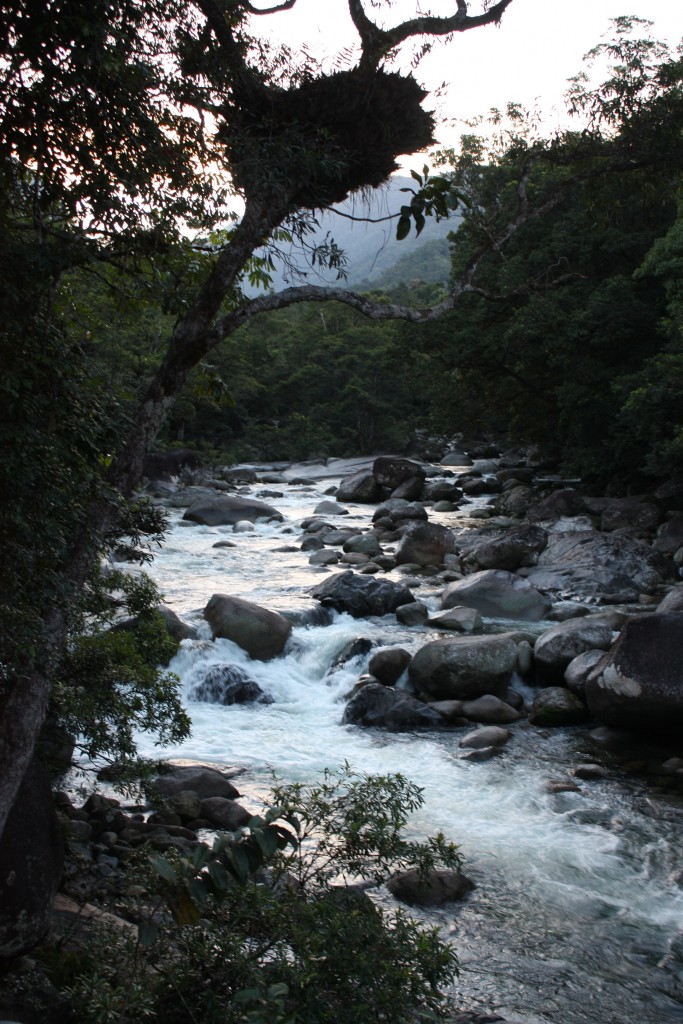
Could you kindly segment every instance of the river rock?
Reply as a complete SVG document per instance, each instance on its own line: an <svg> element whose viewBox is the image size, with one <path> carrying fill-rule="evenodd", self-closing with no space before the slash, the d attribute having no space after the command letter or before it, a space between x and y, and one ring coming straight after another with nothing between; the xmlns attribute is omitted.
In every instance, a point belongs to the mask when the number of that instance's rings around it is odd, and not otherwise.
<svg viewBox="0 0 683 1024"><path fill-rule="evenodd" d="M444 480L429 480L424 484L422 494L422 500L435 502L446 501L455 504L459 502L463 496L462 490L457 485L452 482Z"/></svg>
<svg viewBox="0 0 683 1024"><path fill-rule="evenodd" d="M389 456L379 456L373 463L372 472L375 479L381 487L392 492L408 481L417 480L419 483L416 498L421 491L426 475L424 468L419 464L408 459Z"/></svg>
<svg viewBox="0 0 683 1024"><path fill-rule="evenodd" d="M505 724L520 719L520 713L508 703L491 694L485 694L475 700L463 702L461 712L470 721L489 724Z"/></svg>
<svg viewBox="0 0 683 1024"><path fill-rule="evenodd" d="M403 605L396 609L396 618L402 624L408 626L416 626L423 625L427 620L429 616L429 611L426 605L418 601L412 601L411 603Z"/></svg>
<svg viewBox="0 0 683 1024"><path fill-rule="evenodd" d="M349 571L332 576L311 590L311 595L322 603L323 607L330 607L340 611L345 611L355 617L380 616L394 612L402 605L412 603L415 599L408 588L388 580L380 580L367 576L361 576Z"/></svg>
<svg viewBox="0 0 683 1024"><path fill-rule="evenodd" d="M526 524L505 531L492 537L474 548L470 548L463 559L465 565L476 570L495 569L513 571L522 566L528 566L536 564L539 554L547 545L548 534L540 525Z"/></svg>
<svg viewBox="0 0 683 1024"><path fill-rule="evenodd" d="M512 573L502 570L483 570L449 584L442 593L442 607L448 608L458 605L463 605L477 609L482 615L531 621L541 620L551 607L551 601L543 594L526 580Z"/></svg>
<svg viewBox="0 0 683 1024"><path fill-rule="evenodd" d="M588 713L585 705L575 694L563 687L549 687L540 691L534 699L529 716L529 722L534 725L542 727L553 726L566 726L579 724L587 719Z"/></svg>
<svg viewBox="0 0 683 1024"><path fill-rule="evenodd" d="M396 564L437 565L442 565L445 554L455 554L457 549L453 533L450 529L434 523L413 521L405 528L396 552Z"/></svg>
<svg viewBox="0 0 683 1024"><path fill-rule="evenodd" d="M461 739L459 746L465 749L484 749L500 747L507 743L511 736L510 731L499 726L489 725L478 729L469 733Z"/></svg>
<svg viewBox="0 0 683 1024"><path fill-rule="evenodd" d="M411 654L400 646L377 651L371 658L368 665L368 671L381 683L387 686L392 686L396 684L408 666L411 660Z"/></svg>
<svg viewBox="0 0 683 1024"><path fill-rule="evenodd" d="M586 509L585 501L582 495L573 488L558 488L531 506L527 511L527 518L536 522L576 516L582 514Z"/></svg>
<svg viewBox="0 0 683 1024"><path fill-rule="evenodd" d="M575 657L567 666L564 673L564 681L567 688L584 700L586 681L588 676L604 656L604 651L600 649L591 649Z"/></svg>
<svg viewBox="0 0 683 1024"><path fill-rule="evenodd" d="M515 667L517 656L517 645L511 637L501 634L489 636L466 636L449 639L438 639L427 644L417 651L409 665L409 677L417 690L436 700L471 700L487 693L496 694L505 687Z"/></svg>
<svg viewBox="0 0 683 1024"><path fill-rule="evenodd" d="M456 449L452 449L446 452L440 461L440 464L444 466L471 466L474 462L464 450Z"/></svg>
<svg viewBox="0 0 683 1024"><path fill-rule="evenodd" d="M337 502L330 500L324 500L317 505L314 509L314 514L331 515L349 515L348 510L342 505Z"/></svg>
<svg viewBox="0 0 683 1024"><path fill-rule="evenodd" d="M261 607L251 602L226 594L214 594L204 609L204 616L211 626L213 639L219 637L231 640L237 644L253 658L264 661L269 660L282 653L292 630L292 624L279 613Z"/></svg>
<svg viewBox="0 0 683 1024"><path fill-rule="evenodd" d="M683 611L683 583L669 591L659 604L657 608L657 612L666 612Z"/></svg>
<svg viewBox="0 0 683 1024"><path fill-rule="evenodd" d="M658 612L634 617L627 620L617 641L588 677L586 684L586 700L591 713L609 725L641 732L661 733L680 737L683 721L683 612Z"/></svg>
<svg viewBox="0 0 683 1024"><path fill-rule="evenodd" d="M536 566L524 572L529 583L543 590L556 593L560 596L584 599L589 597L607 603L621 603L637 600L640 593L651 593L660 585L667 570L662 558L644 543L622 535L603 534L592 531L579 531L572 533L549 534L547 547L540 555Z"/></svg>
<svg viewBox="0 0 683 1024"><path fill-rule="evenodd" d="M474 883L459 870L438 868L432 868L425 874L413 869L400 872L390 878L385 885L397 900L412 906L439 906L445 903L460 900L473 889Z"/></svg>
<svg viewBox="0 0 683 1024"><path fill-rule="evenodd" d="M275 508L258 500L231 495L220 496L198 501L191 505L183 515L183 519L205 525L213 526L220 525L233 525L241 521L247 521L254 522L260 518L283 520L282 514Z"/></svg>
<svg viewBox="0 0 683 1024"><path fill-rule="evenodd" d="M52 902L57 892L64 867L62 834L55 810L48 773L35 758L30 764L8 817L0 843L0 959L6 960L23 955L36 946L48 931Z"/></svg>
<svg viewBox="0 0 683 1024"><path fill-rule="evenodd" d="M180 641L186 639L197 639L197 630L192 626L185 622L170 608L163 604L159 604L155 609L162 617L167 630L173 639Z"/></svg>
<svg viewBox="0 0 683 1024"><path fill-rule="evenodd" d="M575 657L589 650L607 650L613 641L611 623L599 614L565 621L557 624L540 635L534 647L534 662L540 678L561 680L567 667Z"/></svg>
<svg viewBox="0 0 683 1024"><path fill-rule="evenodd" d="M340 555L338 551L332 550L328 550L323 547L313 551L308 560L309 564L313 566L325 566L336 565L340 560Z"/></svg>
<svg viewBox="0 0 683 1024"><path fill-rule="evenodd" d="M610 498L604 499L604 505L600 513L600 529L606 532L618 530L630 530L646 533L651 533L661 521L662 515L661 511L656 504L627 496L626 498Z"/></svg>
<svg viewBox="0 0 683 1024"><path fill-rule="evenodd" d="M370 557L381 554L381 548L377 537L370 532L365 534L358 534L348 537L343 546L344 553L359 553L364 554Z"/></svg>
<svg viewBox="0 0 683 1024"><path fill-rule="evenodd" d="M665 555L672 555L683 546L683 513L676 512L671 514L667 521L661 525L657 532L657 535L652 545L654 550Z"/></svg>
<svg viewBox="0 0 683 1024"><path fill-rule="evenodd" d="M225 771L211 766L198 764L190 765L181 765L169 764L168 771L155 777L151 784L152 790L163 797L170 796L182 791L192 791L201 799L218 796L233 800L240 795Z"/></svg>
<svg viewBox="0 0 683 1024"><path fill-rule="evenodd" d="M427 625L436 629L444 629L467 633L482 629L483 624L481 616L476 609L463 606L456 606L430 616L427 620Z"/></svg>
<svg viewBox="0 0 683 1024"><path fill-rule="evenodd" d="M362 470L340 480L336 496L340 502L368 503L373 504L381 500L383 491L371 471Z"/></svg>
<svg viewBox="0 0 683 1024"><path fill-rule="evenodd" d="M395 528L398 524L407 520L419 520L426 521L428 517L427 511L421 503L393 497L383 502L375 511L372 522L387 521Z"/></svg>
<svg viewBox="0 0 683 1024"><path fill-rule="evenodd" d="M229 664L217 664L211 666L202 680L194 684L187 695L189 700L227 705L251 703L274 703L271 699L254 680L250 679L246 672L237 666Z"/></svg>
<svg viewBox="0 0 683 1024"><path fill-rule="evenodd" d="M434 710L404 691L371 682L363 686L352 698L347 705L341 723L383 728L392 731L410 731L421 728L442 728L445 720Z"/></svg>
<svg viewBox="0 0 683 1024"><path fill-rule="evenodd" d="M211 797L202 800L200 804L200 816L218 828L228 831L233 831L247 825L252 816L244 807L233 800L222 797Z"/></svg>
<svg viewBox="0 0 683 1024"><path fill-rule="evenodd" d="M531 487L524 485L518 485L506 491L498 496L495 503L495 507L499 514L515 517L521 517L531 506L536 500L538 496L537 492Z"/></svg>

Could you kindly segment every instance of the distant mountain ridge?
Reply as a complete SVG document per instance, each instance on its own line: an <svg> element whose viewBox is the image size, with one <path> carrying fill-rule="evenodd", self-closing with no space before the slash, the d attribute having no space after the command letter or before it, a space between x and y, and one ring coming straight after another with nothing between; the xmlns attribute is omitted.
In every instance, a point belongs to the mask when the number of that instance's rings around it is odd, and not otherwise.
<svg viewBox="0 0 683 1024"><path fill-rule="evenodd" d="M309 238L310 244L321 244L328 237L346 254L347 280L338 279L336 270L305 266L303 257L294 246L280 245L285 256L305 271L305 278L286 274L282 260L276 260L276 269L273 275L273 289L277 291L291 284L305 283L331 285L347 288L358 287L390 287L392 283L411 280L439 281L447 279L450 267L446 238L449 233L457 228L460 219L457 215L437 223L434 217L428 217L423 231L417 236L414 229L402 242L395 239L396 220L382 219L399 212L401 206L409 202L411 196L400 189L417 187L415 180L397 175L391 178L387 186L374 192L367 198L352 196L338 206L339 213L324 211L318 218L319 226ZM255 289L246 288L248 294L255 294Z"/></svg>

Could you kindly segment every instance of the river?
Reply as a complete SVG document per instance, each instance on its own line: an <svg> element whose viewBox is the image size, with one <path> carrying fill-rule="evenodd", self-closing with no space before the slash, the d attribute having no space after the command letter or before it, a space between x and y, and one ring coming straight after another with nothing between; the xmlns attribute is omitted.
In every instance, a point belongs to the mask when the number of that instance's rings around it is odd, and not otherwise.
<svg viewBox="0 0 683 1024"><path fill-rule="evenodd" d="M381 646L398 645L414 651L438 634L423 627L403 627L392 617L359 620L337 614L329 625L296 625L285 655L267 663L253 662L231 641L185 642L169 667L180 676L185 695L215 661L247 666L248 672L275 701L271 705L224 706L187 702L193 725L191 738L163 755L245 768L238 782L245 804L255 810L267 792L272 770L285 780L307 780L346 761L361 772L401 772L424 789L425 804L410 825L417 835L441 830L459 844L475 888L465 901L425 915L454 942L462 965L456 993L462 1005L498 1014L519 1024L666 1024L683 1021L683 865L681 841L682 804L612 765L607 779L580 783L580 792L548 793L546 782L566 778L571 767L598 757L584 729L537 730L523 721L512 726L514 735L501 757L478 765L457 759L460 730L395 735L341 724L345 695L367 664L368 655L330 672L335 657L348 641L363 635ZM258 523L252 532L234 534L232 528L183 524L182 510L172 511L168 538L148 569L170 606L190 623L201 625L203 608L213 593L228 593L301 618L316 605L307 592L330 571L308 565L308 555L299 550L301 522L339 479L296 466L289 476L311 475L309 485L254 485L252 494L277 490L283 495L263 498L283 513L284 523ZM324 517L337 525L368 527L373 508L348 504L349 515ZM427 579L415 595L436 608L436 590ZM461 525L462 512L429 516L446 525ZM235 547L213 547L228 539ZM328 473L350 468L339 463Z"/></svg>

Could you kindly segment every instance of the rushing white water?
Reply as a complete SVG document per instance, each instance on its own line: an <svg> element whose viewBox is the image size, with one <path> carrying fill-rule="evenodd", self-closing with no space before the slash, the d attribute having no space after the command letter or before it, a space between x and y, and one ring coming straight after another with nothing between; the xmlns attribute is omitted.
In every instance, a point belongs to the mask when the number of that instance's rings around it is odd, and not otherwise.
<svg viewBox="0 0 683 1024"><path fill-rule="evenodd" d="M271 769L286 780L307 780L346 761L362 772L400 772L424 788L425 805L410 824L417 834L441 830L460 844L476 888L466 902L426 916L453 937L463 966L458 989L463 1002L526 1024L661 1024L683 1020L683 875L679 839L683 813L673 800L655 796L615 768L609 779L583 784L580 793L548 794L546 781L565 778L571 766L594 758L581 729L540 731L521 722L501 757L479 765L457 759L460 730L395 735L341 724L344 698L367 663L367 655L330 672L330 665L347 642L363 635L379 646L400 645L414 652L429 639L423 628L399 626L393 616L360 620L337 614L329 625L296 625L285 655L270 662L253 661L231 641L185 641L170 668L180 676L186 695L212 664L241 666L275 701L271 705L221 706L191 701L192 737L165 755L245 767L239 782L246 804L255 808L268 789ZM149 569L170 605L187 620L202 623L201 610L214 592L230 593L288 613L302 612L316 605L306 592L328 571L312 568L298 546L300 521L314 510L330 480L309 487L282 487L283 497L265 497L285 515L284 523L258 524L253 532L234 534L231 527L187 526L175 512L167 541ZM339 525L368 526L370 508L349 506L350 515L336 518ZM430 604L435 599L428 584L417 593ZM213 548L221 540L233 540L235 547Z"/></svg>

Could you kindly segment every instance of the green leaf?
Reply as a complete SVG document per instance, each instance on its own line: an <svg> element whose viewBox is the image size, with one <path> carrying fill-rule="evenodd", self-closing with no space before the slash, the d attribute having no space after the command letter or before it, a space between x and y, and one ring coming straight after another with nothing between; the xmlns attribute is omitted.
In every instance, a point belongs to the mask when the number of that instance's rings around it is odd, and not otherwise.
<svg viewBox="0 0 683 1024"><path fill-rule="evenodd" d="M178 879L177 872L166 858L157 854L153 854L149 859L152 866L160 877L171 883L175 883Z"/></svg>
<svg viewBox="0 0 683 1024"><path fill-rule="evenodd" d="M402 215L398 220L396 232L396 239L400 241L407 237L410 232L411 224L410 218Z"/></svg>

